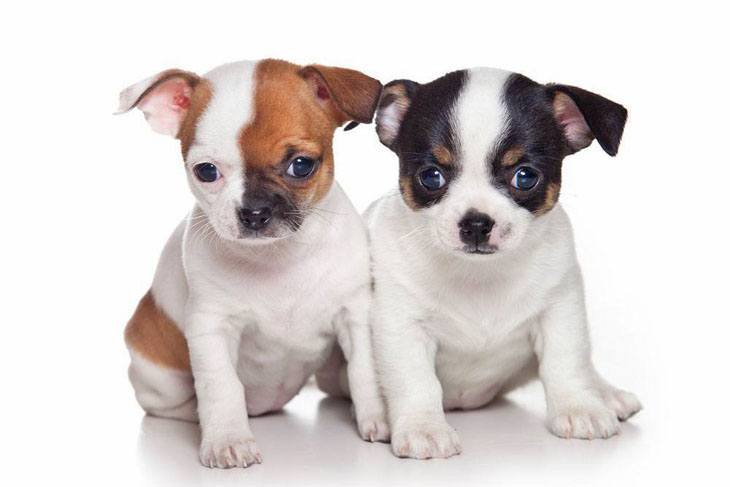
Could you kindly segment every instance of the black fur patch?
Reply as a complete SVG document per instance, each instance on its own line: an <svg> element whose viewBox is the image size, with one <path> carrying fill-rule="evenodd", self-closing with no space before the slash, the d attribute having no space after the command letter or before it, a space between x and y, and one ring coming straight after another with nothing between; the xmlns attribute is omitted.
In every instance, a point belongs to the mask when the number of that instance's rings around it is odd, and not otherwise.
<svg viewBox="0 0 730 487"><path fill-rule="evenodd" d="M494 184L510 195L516 203L534 213L542 213L550 209L557 199L561 181L562 160L570 151L553 114L552 97L544 85L535 82L520 74L512 74L506 82L503 97L508 112L508 121L505 133L491 161L493 180ZM528 166L538 171L541 176L536 186L527 192L512 188L511 182L516 171L522 166ZM519 149L524 153L518 162L506 167L502 164L504 156L511 149Z"/></svg>
<svg viewBox="0 0 730 487"><path fill-rule="evenodd" d="M271 209L273 221L281 222L292 231L297 231L303 222L303 216L295 201L290 196L289 192L273 179L269 178L263 173L256 171L246 171L246 177L244 185L243 208L254 208L267 207ZM241 234L243 236L253 233L239 224Z"/></svg>
<svg viewBox="0 0 730 487"><path fill-rule="evenodd" d="M450 165L440 164L433 153L435 147L442 146L453 154L458 153L458 143L450 122L453 108L466 79L466 71L462 70L450 73L429 83L421 85L410 84L407 91L411 97L410 106L404 118L393 147L400 159L400 189L407 203L415 209L431 206L440 200L448 189L448 181L454 178L458 170L458 165ZM446 177L447 185L437 191L429 191L419 182L417 175L421 169L432 165L438 167Z"/></svg>

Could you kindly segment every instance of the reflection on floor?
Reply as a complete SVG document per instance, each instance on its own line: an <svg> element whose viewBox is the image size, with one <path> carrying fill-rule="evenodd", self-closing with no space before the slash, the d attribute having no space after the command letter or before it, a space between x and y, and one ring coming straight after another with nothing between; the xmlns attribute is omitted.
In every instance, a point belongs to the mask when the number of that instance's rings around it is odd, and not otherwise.
<svg viewBox="0 0 730 487"><path fill-rule="evenodd" d="M631 453L641 441L640 428L631 422L623 424L623 434L609 440L561 440L550 435L544 426L544 405L539 384L533 384L507 398L501 398L481 410L449 413L448 420L460 433L464 454L451 459L422 461L398 459L391 454L387 444L371 444L358 439L348 401L326 397L314 387L307 386L282 412L252 419L251 423L265 462L248 469L212 470L199 465L197 457L199 430L195 424L149 417L142 419L138 448L140 472L150 485L268 485L445 485L455 483L467 485L510 479L544 484L559 471L563 482L568 480L589 482L606 469L614 469L620 464L631 466Z"/></svg>

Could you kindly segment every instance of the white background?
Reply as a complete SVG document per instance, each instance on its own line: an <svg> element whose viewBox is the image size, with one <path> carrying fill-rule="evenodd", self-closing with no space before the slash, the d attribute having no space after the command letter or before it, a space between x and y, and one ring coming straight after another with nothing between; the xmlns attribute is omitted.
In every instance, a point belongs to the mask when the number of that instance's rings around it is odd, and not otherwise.
<svg viewBox="0 0 730 487"><path fill-rule="evenodd" d="M232 2L230 7L209 2L92 2L84 6L67 2L1 7L0 32L2 49L0 219L0 338L1 484L149 485L422 484L646 485L650 482L708 484L727 482L728 400L728 212L729 208L727 13L695 0L687 6L604 3L463 3L452 1L405 6L397 2L353 1L318 3ZM463 437L464 454L451 460L422 462L394 459L384 444L369 445L357 439L345 405L308 388L280 414L251 421L266 463L247 470L211 471L197 465L195 426L143 417L126 379L127 354L122 339L123 326L150 282L158 254L170 231L191 206L176 141L152 133L139 112L113 118L118 92L127 85L171 66L204 72L222 62L268 57L353 67L384 81L404 77L425 82L453 69L486 64L518 71L536 80L569 83L597 92L628 106L630 116L619 155L612 160L595 145L565 161L562 201L573 221L585 277L597 366L611 381L638 394L646 408L609 441L569 441L552 438L544 427L543 393L536 383L481 411L448 415ZM396 184L397 160L376 139L372 126L335 134L337 178L360 209Z"/></svg>

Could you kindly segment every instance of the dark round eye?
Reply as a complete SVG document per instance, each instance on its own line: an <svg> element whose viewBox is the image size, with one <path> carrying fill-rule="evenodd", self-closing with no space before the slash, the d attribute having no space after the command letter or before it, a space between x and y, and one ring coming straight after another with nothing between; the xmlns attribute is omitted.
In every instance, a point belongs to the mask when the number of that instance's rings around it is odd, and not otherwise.
<svg viewBox="0 0 730 487"><path fill-rule="evenodd" d="M443 174L438 168L432 166L421 170L418 174L418 178L421 184L429 191L436 191L445 186L446 180Z"/></svg>
<svg viewBox="0 0 730 487"><path fill-rule="evenodd" d="M530 190L536 186L539 180L539 172L532 168L527 166L522 166L516 170L512 179L511 184L514 188L524 191Z"/></svg>
<svg viewBox="0 0 730 487"><path fill-rule="evenodd" d="M299 156L292 161L287 169L286 173L290 176L297 178L303 178L307 177L312 174L315 168L316 161L312 159L307 157Z"/></svg>
<svg viewBox="0 0 730 487"><path fill-rule="evenodd" d="M193 169L195 175L200 181L210 183L215 181L220 178L220 174L217 168L214 164L205 162L206 163L200 163L195 165Z"/></svg>

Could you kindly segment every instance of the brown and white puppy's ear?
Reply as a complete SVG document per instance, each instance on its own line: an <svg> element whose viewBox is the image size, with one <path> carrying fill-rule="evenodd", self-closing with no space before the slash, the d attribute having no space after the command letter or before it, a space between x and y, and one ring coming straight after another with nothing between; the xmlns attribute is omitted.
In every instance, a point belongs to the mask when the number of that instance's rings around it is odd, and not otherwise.
<svg viewBox="0 0 730 487"><path fill-rule="evenodd" d="M299 73L310 85L317 100L339 127L348 121L352 122L347 129L352 128L359 123L371 123L382 89L381 82L358 71L344 68L315 65L309 65L302 68Z"/></svg>
<svg viewBox="0 0 730 487"><path fill-rule="evenodd" d="M177 69L170 69L132 85L122 91L119 98L120 102L117 114L124 113L136 107L142 111L153 130L166 135L177 137L181 126L189 107L193 89L200 81L200 77L193 73Z"/></svg>
<svg viewBox="0 0 730 487"><path fill-rule="evenodd" d="M420 84L410 80L394 80L385 85L378 108L376 118L376 130L380 140L384 145L394 151L396 150L396 143L400 128L404 118L409 109L413 98Z"/></svg>
<svg viewBox="0 0 730 487"><path fill-rule="evenodd" d="M572 86L554 84L548 86L553 96L553 106L555 117L562 130L571 153L576 152L590 145L593 139L597 139L603 150L611 156L615 156L618 150L627 117L627 110L623 106L594 93Z"/></svg>

